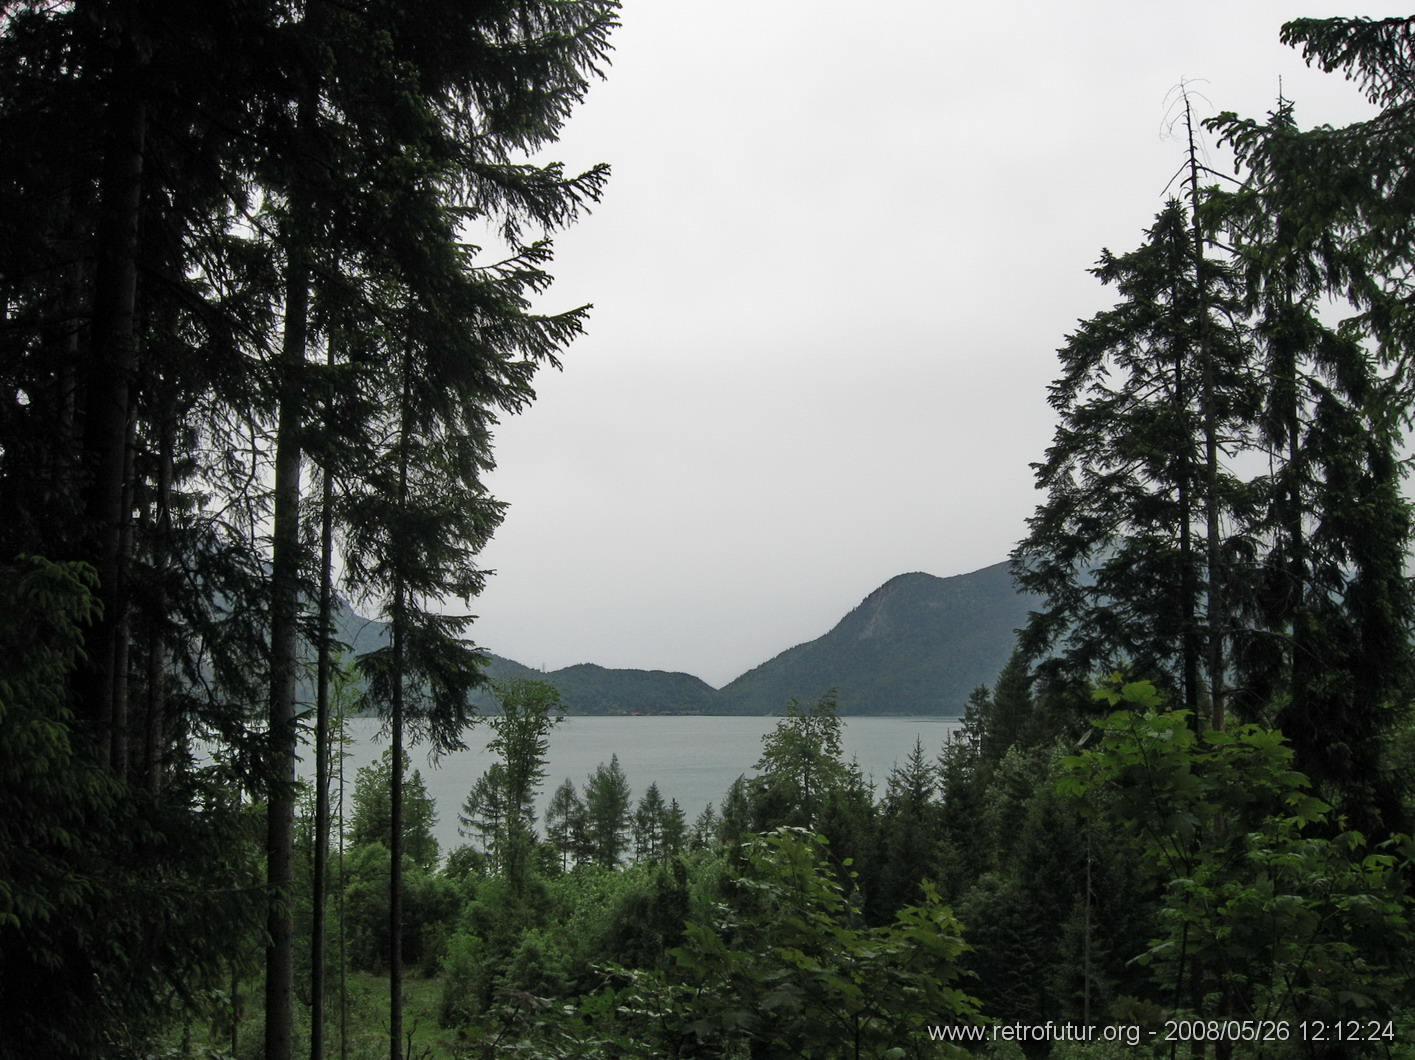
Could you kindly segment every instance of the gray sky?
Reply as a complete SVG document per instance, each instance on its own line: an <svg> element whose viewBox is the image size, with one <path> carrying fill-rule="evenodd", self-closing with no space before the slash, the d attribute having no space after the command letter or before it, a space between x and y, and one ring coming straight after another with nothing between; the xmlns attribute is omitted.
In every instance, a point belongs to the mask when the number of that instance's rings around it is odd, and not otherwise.
<svg viewBox="0 0 1415 1060"><path fill-rule="evenodd" d="M1261 118L1284 86L1302 124L1350 122L1370 113L1353 85L1307 67L1277 40L1281 22L1300 15L1409 13L1398 8L1228 0L1074 2L1067 0L965 5L934 0L625 0L612 64L551 154L574 168L606 160L615 170L604 203L574 229L559 236L547 309L595 303L587 335L566 353L564 372L541 375L536 404L498 429L492 491L512 508L482 562L497 573L474 606L476 642L531 666L600 665L688 671L718 686L788 647L821 635L872 590L900 572L958 575L1005 559L1036 502L1029 465L1048 446L1054 420L1044 398L1066 333L1115 299L1086 272L1103 249L1132 250L1159 209L1184 156L1173 122L1175 85L1187 78L1199 117L1226 109Z"/></svg>

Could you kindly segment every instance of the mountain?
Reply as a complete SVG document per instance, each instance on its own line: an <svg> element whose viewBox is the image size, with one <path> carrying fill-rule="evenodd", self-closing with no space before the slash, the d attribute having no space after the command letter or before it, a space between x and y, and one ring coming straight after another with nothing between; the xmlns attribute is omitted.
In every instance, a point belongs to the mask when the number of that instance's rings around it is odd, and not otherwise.
<svg viewBox="0 0 1415 1060"><path fill-rule="evenodd" d="M775 714L793 697L809 702L835 687L842 715L914 714L960 716L973 688L993 682L1014 647L1014 631L1024 623L1033 598L1018 593L1004 562L965 575L943 578L924 573L901 574L874 591L824 636L789 649L732 681L717 692L709 712L724 714Z"/></svg>
<svg viewBox="0 0 1415 1060"><path fill-rule="evenodd" d="M710 713L709 704L715 695L714 689L701 679L685 673L656 670L610 669L593 664L579 664L547 673L531 674L556 686L564 703L575 713L585 714L628 713Z"/></svg>
<svg viewBox="0 0 1415 1060"><path fill-rule="evenodd" d="M494 681L529 678L546 681L558 687L563 701L575 714L705 713L715 689L700 679L686 673L629 669L611 669L593 664L579 664L547 673L488 652L487 676ZM359 615L343 599L337 601L333 621L336 639L348 646L353 657L387 645L389 629L385 623ZM499 710L489 690L473 694L472 701L483 714ZM307 680L300 689L301 699L312 702L314 691Z"/></svg>
<svg viewBox="0 0 1415 1060"><path fill-rule="evenodd" d="M899 575L875 590L824 636L789 649L716 690L695 676L677 672L615 669L584 663L545 673L493 654L486 672L493 680L532 678L547 681L559 688L563 701L577 714L686 713L759 715L779 713L792 698L810 702L835 687L842 715L960 715L973 688L993 682L1014 647L1014 630L1023 624L1033 599L1016 591L1005 562L947 579L920 572ZM337 635L359 653L388 642L384 624L360 617L342 603L336 621ZM480 693L473 700L483 712L495 709L490 693Z"/></svg>

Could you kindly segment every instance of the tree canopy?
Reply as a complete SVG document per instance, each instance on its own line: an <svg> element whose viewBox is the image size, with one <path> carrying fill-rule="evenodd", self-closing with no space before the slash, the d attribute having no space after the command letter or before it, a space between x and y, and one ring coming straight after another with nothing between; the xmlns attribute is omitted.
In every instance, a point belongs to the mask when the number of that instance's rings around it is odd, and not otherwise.
<svg viewBox="0 0 1415 1060"><path fill-rule="evenodd" d="M190 741L217 739L235 784L231 799L255 795L267 806L269 1056L291 1055L294 772L300 710L295 700L302 644L314 639L306 611L324 569L338 569L345 593L383 608L395 626L394 644L361 662L375 700L447 746L456 746L483 658L467 635L469 621L432 603L476 595L484 577L475 560L503 510L484 486L496 417L525 407L537 368L551 365L586 322L586 306L546 314L530 303L549 284L550 237L600 197L607 167L575 173L538 158L606 64L616 0L417 5L129 0L47 4L20 0L0 13L0 149L11 163L0 186L0 493L13 515L0 529L0 564L30 556L85 565L90 602L50 715L81 757L118 783L115 820L141 797L186 794ZM328 547L318 558L308 539L320 506L329 517ZM392 817L400 816L401 757L394 752ZM302 472L313 465L326 481L317 505ZM199 802L165 808L204 821ZM68 992L62 961L50 988Z"/></svg>

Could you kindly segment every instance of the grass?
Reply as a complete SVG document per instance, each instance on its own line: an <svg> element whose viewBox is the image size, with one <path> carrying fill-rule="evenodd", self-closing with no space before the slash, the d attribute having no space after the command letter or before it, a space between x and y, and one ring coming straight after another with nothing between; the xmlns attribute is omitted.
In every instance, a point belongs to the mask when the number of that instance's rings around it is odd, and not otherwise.
<svg viewBox="0 0 1415 1060"><path fill-rule="evenodd" d="M389 1055L389 986L388 977L354 972L348 974L348 1021L345 1036L340 1034L338 984L330 982L330 997L326 1013L325 1056L331 1060L347 1056L347 1060L385 1060ZM263 1008L259 982L243 984L236 1052L230 1052L230 1024L192 1025L174 1034L166 1050L156 1055L166 1058L200 1058L204 1060L259 1060L263 1052ZM458 1042L456 1032L441 1027L437 1019L441 1000L441 981L411 976L404 978L404 1060L458 1060L466 1055L466 1046ZM296 1002L296 1057L309 1055L309 1008Z"/></svg>
<svg viewBox="0 0 1415 1060"><path fill-rule="evenodd" d="M404 1060L450 1060L458 1056L455 1034L442 1028L438 1021L441 993L441 981L411 976L404 979ZM379 1060L389 1055L389 986L387 977L352 972L349 977L349 1060ZM340 1055L337 998L331 998L330 1019L326 1036L326 1051L332 1058Z"/></svg>

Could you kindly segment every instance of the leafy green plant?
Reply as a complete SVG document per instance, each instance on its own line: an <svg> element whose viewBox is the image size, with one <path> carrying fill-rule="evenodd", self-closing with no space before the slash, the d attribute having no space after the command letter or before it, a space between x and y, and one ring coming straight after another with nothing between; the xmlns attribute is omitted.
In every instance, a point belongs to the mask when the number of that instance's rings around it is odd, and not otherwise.
<svg viewBox="0 0 1415 1060"><path fill-rule="evenodd" d="M1143 857L1163 895L1161 933L1137 959L1160 973L1175 1009L1214 1018L1323 1020L1387 1018L1403 1000L1412 932L1410 899L1401 883L1415 849L1403 835L1371 847L1364 836L1329 818L1329 806L1310 793L1308 778L1291 767L1292 752L1279 732L1250 724L1226 730L1196 730L1188 711L1165 711L1153 685L1116 678L1096 693L1098 699L1121 708L1097 723L1099 744L1067 760L1061 791L1082 800L1091 812L1112 814L1142 839Z"/></svg>
<svg viewBox="0 0 1415 1060"><path fill-rule="evenodd" d="M742 882L748 901L736 910L724 909L717 924L687 924L685 945L674 952L679 972L691 993L693 1014L688 1025L699 1037L758 1043L774 1055L847 1058L940 1055L945 1047L928 1039L926 1023L979 1021L976 1002L959 987L959 958L966 948L957 921L930 884L923 884L924 901L899 910L891 924L867 928L852 896L828 868L822 837L797 829L784 828L749 841L745 851L748 868Z"/></svg>

